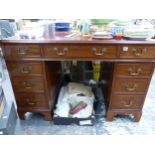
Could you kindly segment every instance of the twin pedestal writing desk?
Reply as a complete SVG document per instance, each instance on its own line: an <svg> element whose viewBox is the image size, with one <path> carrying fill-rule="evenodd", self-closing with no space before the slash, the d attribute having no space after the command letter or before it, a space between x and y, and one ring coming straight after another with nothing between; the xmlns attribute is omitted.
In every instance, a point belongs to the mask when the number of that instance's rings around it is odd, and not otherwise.
<svg viewBox="0 0 155 155"><path fill-rule="evenodd" d="M18 113L21 119L24 119L24 114L27 112L39 112L43 114L47 120L52 120L51 112L53 109L56 96L61 77L61 68L60 61L67 61L71 60L88 61L98 60L112 64L111 75L108 81L108 92L106 96L107 106L107 114L106 116L108 121L112 121L113 117L119 114L125 115L132 114L135 121L140 121L143 106L150 82L154 70L155 56L155 41L137 41L119 40L121 41L113 40L97 40L80 38L76 39L69 39L62 36L56 36L55 38L27 39L10 38L0 41L0 42L11 80L17 103Z"/></svg>

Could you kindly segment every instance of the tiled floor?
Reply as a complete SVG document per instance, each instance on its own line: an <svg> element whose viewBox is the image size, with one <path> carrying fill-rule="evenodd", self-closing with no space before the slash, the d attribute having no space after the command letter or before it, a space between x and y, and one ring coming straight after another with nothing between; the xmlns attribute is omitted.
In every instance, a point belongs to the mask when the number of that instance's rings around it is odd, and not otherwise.
<svg viewBox="0 0 155 155"><path fill-rule="evenodd" d="M155 73L154 75L151 82L151 83L146 99L143 110L143 114L140 122L138 123L133 122L131 117L127 116L119 116L116 118L111 122L107 122L105 119L103 110L104 106L102 105L100 109L100 115L97 116L96 122L94 126L83 126L71 125L67 126L59 125L54 125L52 121L45 121L41 115L39 114L29 114L26 120L18 120L17 123L16 127L15 134L19 135L32 135L36 134L43 135L41 134L47 135L45 134L56 135L148 135L155 134L155 94L154 96L155 90ZM7 76L6 81L3 83L6 94L8 100L14 100L13 95L11 95L12 91L10 86L9 83L8 77Z"/></svg>

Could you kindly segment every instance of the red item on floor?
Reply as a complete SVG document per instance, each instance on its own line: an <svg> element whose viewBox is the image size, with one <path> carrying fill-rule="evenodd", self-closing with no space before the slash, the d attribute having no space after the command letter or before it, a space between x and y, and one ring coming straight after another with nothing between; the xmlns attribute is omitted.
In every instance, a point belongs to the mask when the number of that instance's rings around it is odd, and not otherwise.
<svg viewBox="0 0 155 155"><path fill-rule="evenodd" d="M70 114L72 114L72 115L87 107L87 104L84 102L83 101L80 101L75 107L72 108L72 106L70 110ZM71 106L71 105L70 106Z"/></svg>

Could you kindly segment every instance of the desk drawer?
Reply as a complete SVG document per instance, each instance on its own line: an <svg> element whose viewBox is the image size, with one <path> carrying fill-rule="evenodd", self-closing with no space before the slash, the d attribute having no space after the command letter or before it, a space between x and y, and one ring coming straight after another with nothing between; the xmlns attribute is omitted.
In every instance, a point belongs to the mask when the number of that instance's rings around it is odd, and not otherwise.
<svg viewBox="0 0 155 155"><path fill-rule="evenodd" d="M43 64L40 62L7 62L7 66L9 71L12 77L13 76L20 76L35 75L43 75Z"/></svg>
<svg viewBox="0 0 155 155"><path fill-rule="evenodd" d="M36 93L16 93L16 97L17 105L20 107L36 107L34 108L41 107L48 107L48 104L46 100L46 96L44 94Z"/></svg>
<svg viewBox="0 0 155 155"><path fill-rule="evenodd" d="M141 109L143 107L144 99L144 95L113 95L112 98L110 106L110 109Z"/></svg>
<svg viewBox="0 0 155 155"><path fill-rule="evenodd" d="M142 78L140 77L150 77L150 76L152 72L152 63L117 63L115 67L115 72L116 76L130 77L134 77L134 78L138 77Z"/></svg>
<svg viewBox="0 0 155 155"><path fill-rule="evenodd" d="M5 57L15 57L19 58L17 57L21 58L34 57L41 57L41 53L40 46L36 45L6 45L5 47L5 51L4 53Z"/></svg>
<svg viewBox="0 0 155 155"><path fill-rule="evenodd" d="M155 58L155 46L153 45L121 45L120 48L120 58Z"/></svg>
<svg viewBox="0 0 155 155"><path fill-rule="evenodd" d="M18 77L13 77L12 79L14 91L17 92L40 92L44 93L44 83L43 78L39 77L32 77L34 78L26 77L20 77L22 78Z"/></svg>
<svg viewBox="0 0 155 155"><path fill-rule="evenodd" d="M63 44L59 45L55 44L56 45L48 45L44 46L44 51L45 57L50 57L57 58L61 57L66 58L75 58L73 59L80 58L116 58L117 56L117 48L116 46L106 45L61 45Z"/></svg>
<svg viewBox="0 0 155 155"><path fill-rule="evenodd" d="M116 78L114 84L114 93L145 93L147 91L148 83L149 81L146 79L127 79L123 78L125 79L120 79Z"/></svg>

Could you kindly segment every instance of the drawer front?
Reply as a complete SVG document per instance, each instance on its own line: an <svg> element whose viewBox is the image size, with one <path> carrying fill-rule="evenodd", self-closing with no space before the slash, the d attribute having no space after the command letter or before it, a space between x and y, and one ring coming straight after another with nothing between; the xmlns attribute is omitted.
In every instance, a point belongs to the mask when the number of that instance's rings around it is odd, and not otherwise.
<svg viewBox="0 0 155 155"><path fill-rule="evenodd" d="M155 58L155 45L121 45L120 48L120 58Z"/></svg>
<svg viewBox="0 0 155 155"><path fill-rule="evenodd" d="M7 66L9 71L12 77L13 76L19 76L34 75L43 75L43 64L40 62L7 62Z"/></svg>
<svg viewBox="0 0 155 155"><path fill-rule="evenodd" d="M48 104L46 100L46 96L44 94L30 93L25 94L27 93L16 93L15 97L16 96L17 105L20 107L36 107L34 108L41 107L48 107Z"/></svg>
<svg viewBox="0 0 155 155"><path fill-rule="evenodd" d="M144 95L113 95L112 98L110 106L110 109L141 109L143 107L144 99Z"/></svg>
<svg viewBox="0 0 155 155"><path fill-rule="evenodd" d="M61 57L68 58L101 58L116 58L117 56L117 48L116 46L104 45L71 45L59 45L55 44L57 45L48 45L44 46L44 51L45 57L50 57L57 58Z"/></svg>
<svg viewBox="0 0 155 155"><path fill-rule="evenodd" d="M148 64L150 63L117 63L115 67L116 68L115 72L116 76L120 76L133 77L149 77L151 75L152 71L152 63Z"/></svg>
<svg viewBox="0 0 155 155"><path fill-rule="evenodd" d="M20 77L22 78L18 77L13 77L12 79L13 87L15 92L42 92L43 94L44 90L44 83L43 78L39 77L32 77L34 78L26 77Z"/></svg>
<svg viewBox="0 0 155 155"><path fill-rule="evenodd" d="M114 93L133 93L131 92L136 93L145 93L147 90L148 84L148 80L146 79L115 79L114 86Z"/></svg>
<svg viewBox="0 0 155 155"><path fill-rule="evenodd" d="M5 57L20 57L18 58L22 57L20 58L25 57L23 58L32 57L41 57L41 53L40 46L36 45L9 45L5 46L5 51L4 53Z"/></svg>

